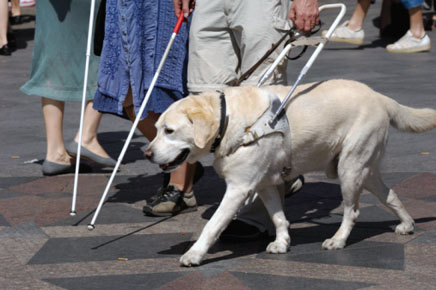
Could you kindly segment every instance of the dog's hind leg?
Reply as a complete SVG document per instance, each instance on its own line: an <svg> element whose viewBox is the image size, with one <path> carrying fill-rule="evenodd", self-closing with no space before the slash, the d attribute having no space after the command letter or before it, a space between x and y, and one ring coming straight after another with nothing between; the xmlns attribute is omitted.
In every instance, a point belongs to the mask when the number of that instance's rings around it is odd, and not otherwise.
<svg viewBox="0 0 436 290"><path fill-rule="evenodd" d="M283 211L283 202L279 193L278 189L274 186L258 191L258 194L262 200L272 220L276 230L276 239L268 245L266 250L268 253L272 253L276 254L281 253L285 253L288 251L290 244L290 236L288 230L289 226L289 222L287 220Z"/></svg>
<svg viewBox="0 0 436 290"><path fill-rule="evenodd" d="M359 215L359 204L358 202L363 184L364 177L367 173L368 169L355 168L356 161L346 158L346 160L340 160L338 167L338 173L341 183L341 188L343 199L344 213L342 222L338 230L333 237L324 241L322 245L322 248L330 250L339 249L344 247L357 218Z"/></svg>
<svg viewBox="0 0 436 290"><path fill-rule="evenodd" d="M250 192L246 189L250 186L245 186L241 184L237 185L237 186L228 183L226 192L218 208L215 212L212 217L207 223L202 231L201 235L191 248L180 258L180 263L185 266L198 265L200 264L210 247L214 244L222 232L227 226L248 197Z"/></svg>
<svg viewBox="0 0 436 290"><path fill-rule="evenodd" d="M401 222L396 228L395 231L398 234L408 234L414 231L414 221L408 213L402 203L393 189L389 189L383 182L378 172L372 172L368 177L365 182L364 187L369 191L378 197L380 201L394 213L398 217Z"/></svg>

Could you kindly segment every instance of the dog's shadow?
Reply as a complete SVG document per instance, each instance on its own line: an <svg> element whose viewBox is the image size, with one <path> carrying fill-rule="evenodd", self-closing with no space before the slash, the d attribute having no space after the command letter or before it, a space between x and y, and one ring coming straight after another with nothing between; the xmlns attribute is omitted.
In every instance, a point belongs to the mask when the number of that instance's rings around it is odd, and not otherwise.
<svg viewBox="0 0 436 290"><path fill-rule="evenodd" d="M129 203L135 203L143 200L147 200L157 193L158 189L162 187L164 176L162 172L154 175L148 175L126 176L117 177L118 183L114 186L118 191L108 199L108 202ZM212 167L206 165L203 177L194 186L194 190L198 206L210 206L210 208L216 209L225 192L225 184L223 180L219 178Z"/></svg>
<svg viewBox="0 0 436 290"><path fill-rule="evenodd" d="M300 192L285 200L285 213L291 224L296 221L308 221L330 217L330 212L341 204L342 199L339 185L325 182L318 182L314 183L307 183ZM226 251L231 253L226 255L214 258L207 259L201 264L206 264L224 260L247 256L264 252L267 246L275 238L264 235L259 240L240 242L235 241L231 242L218 240L208 252L211 255ZM205 182L205 192L201 186L198 191L200 194L197 200L201 201L203 197L208 199L202 201L211 205L202 213L202 218L210 220L217 208L225 190L225 183L218 183L214 185L219 187L211 186L210 181ZM319 225L320 226L306 228L303 233L299 228L295 232L291 229L292 244L301 243L309 243L317 241L321 242L324 235L320 236L316 234L325 226ZM159 252L163 254L183 255L192 245L195 241L185 242L174 245L170 249ZM296 237L302 235L302 239ZM217 178L212 179L217 182ZM327 227L329 230L333 227ZM213 194L210 193L213 189ZM335 230L338 230L336 225Z"/></svg>
<svg viewBox="0 0 436 290"><path fill-rule="evenodd" d="M318 243L321 250L321 245L324 240L332 237L339 228L342 218L342 213L332 213L332 211L340 206L342 202L340 185L326 182L315 182L306 184L301 191L290 197L285 200L285 213L291 224L290 236L291 234L291 247L308 245ZM386 214L385 221L365 221L357 222L347 242L347 246L361 242L370 238L376 236L386 233L394 233L395 226L400 223L393 215L391 220L388 213L377 207L373 206L367 208L362 208L361 212L369 216L375 211L382 215ZM207 264L219 261L237 258L265 252L267 245L275 239L266 235L257 240L248 242L226 242L218 240L208 253L213 255L227 250L231 254L207 259L201 264ZM173 246L168 250L163 251L160 253L183 255L192 245L194 241L180 243ZM217 208L218 204L214 204L203 213L202 217L209 220ZM423 218L414 220L418 224L436 220L436 218ZM292 227L294 223L305 223L304 227Z"/></svg>
<svg viewBox="0 0 436 290"><path fill-rule="evenodd" d="M338 230L342 217L342 212L336 214L334 210L342 204L340 185L323 181L319 182L306 183L301 191L285 199L284 210L291 225L291 246L301 246L318 243L320 248L323 241L332 236ZM110 198L107 202L133 203L151 197L161 185L163 177L160 173L152 176L128 176L126 182L117 184L116 188L120 190ZM205 167L205 174L194 187L198 205L207 207L200 217L204 219L210 219L217 208L225 192L225 182L219 178L212 167ZM207 264L261 253L265 252L266 246L275 238L264 235L261 239L248 242L225 242L218 240L208 253L212 255L220 255L205 260L202 264ZM362 220L357 222L347 242L347 246L363 241L374 236L393 231L399 222L392 214L392 220L389 216L381 221L377 221L377 216L373 217L375 221ZM186 241L172 245L169 249L162 250L158 254L167 255L182 255L192 246L195 241ZM373 214L372 210L379 214L385 212L376 206L361 209L361 216L369 216ZM417 224L435 220L436 218L424 218L415 220ZM292 227L296 224L305 224L303 227ZM229 252L229 254L221 255L222 252Z"/></svg>

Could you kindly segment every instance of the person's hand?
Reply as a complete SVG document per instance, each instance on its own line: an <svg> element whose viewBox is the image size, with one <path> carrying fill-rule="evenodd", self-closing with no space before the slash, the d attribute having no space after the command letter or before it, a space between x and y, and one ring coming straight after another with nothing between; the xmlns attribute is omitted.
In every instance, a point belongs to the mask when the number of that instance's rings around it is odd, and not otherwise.
<svg viewBox="0 0 436 290"><path fill-rule="evenodd" d="M293 22L297 28L301 31L305 33L309 32L319 23L319 19L318 0L294 0L291 5L289 13L289 17Z"/></svg>
<svg viewBox="0 0 436 290"><path fill-rule="evenodd" d="M195 4L196 0L173 0L174 10L177 17L179 17L180 13L183 12L185 18L186 18L191 14L195 7Z"/></svg>

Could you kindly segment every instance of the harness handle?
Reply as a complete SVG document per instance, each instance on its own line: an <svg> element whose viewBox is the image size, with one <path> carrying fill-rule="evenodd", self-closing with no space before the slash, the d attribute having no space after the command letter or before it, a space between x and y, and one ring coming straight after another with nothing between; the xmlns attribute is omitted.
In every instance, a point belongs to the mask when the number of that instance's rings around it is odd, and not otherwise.
<svg viewBox="0 0 436 290"><path fill-rule="evenodd" d="M273 124L284 108L287 104L291 96L295 90L297 86L302 79L310 68L317 57L325 45L325 42L321 42L316 49L303 68L298 77L296 81L289 92L272 118L268 123L271 125ZM340 12L329 29L324 38L328 40L345 14L346 10L346 6L340 2L335 4L327 4L319 7L320 14L324 9L329 9L340 8ZM274 63L279 62L287 53L291 49L291 44L288 44L282 52L279 57Z"/></svg>

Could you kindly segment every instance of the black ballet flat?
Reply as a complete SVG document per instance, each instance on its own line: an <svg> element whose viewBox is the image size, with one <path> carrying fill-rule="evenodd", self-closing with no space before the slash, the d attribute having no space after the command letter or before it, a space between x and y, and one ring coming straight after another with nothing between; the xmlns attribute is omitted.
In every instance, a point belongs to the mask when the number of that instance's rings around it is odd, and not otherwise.
<svg viewBox="0 0 436 290"><path fill-rule="evenodd" d="M9 48L8 44L3 45L0 49L0 55L9 56L12 54L12 50Z"/></svg>
<svg viewBox="0 0 436 290"><path fill-rule="evenodd" d="M15 50L17 47L17 41L15 36L12 32L8 32L7 35L8 46L10 50Z"/></svg>
<svg viewBox="0 0 436 290"><path fill-rule="evenodd" d="M19 16L11 16L9 19L9 21L11 25L15 25L22 24L23 22L21 15L17 15Z"/></svg>

